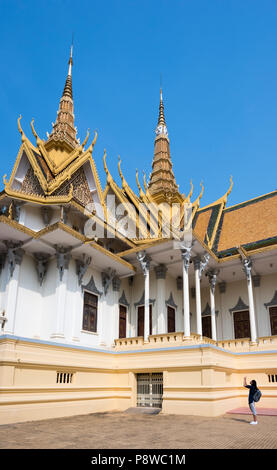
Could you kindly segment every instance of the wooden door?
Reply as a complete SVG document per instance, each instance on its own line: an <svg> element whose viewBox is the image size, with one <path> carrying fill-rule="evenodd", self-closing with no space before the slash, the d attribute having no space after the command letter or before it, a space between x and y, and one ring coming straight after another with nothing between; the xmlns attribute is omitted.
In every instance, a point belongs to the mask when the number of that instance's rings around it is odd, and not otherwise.
<svg viewBox="0 0 277 470"><path fill-rule="evenodd" d="M277 335L277 306L274 306L269 308L270 319L271 327L271 335Z"/></svg>
<svg viewBox="0 0 277 470"><path fill-rule="evenodd" d="M126 306L120 305L119 308L119 338L126 338L126 330L127 314L127 310Z"/></svg>
<svg viewBox="0 0 277 470"><path fill-rule="evenodd" d="M207 316L203 316L202 319L202 335L208 338L210 338L212 337L211 324L211 316L209 315Z"/></svg>
<svg viewBox="0 0 277 470"><path fill-rule="evenodd" d="M138 306L138 332L137 336L143 336L144 338L144 306L140 306L139 308ZM149 330L150 332L150 336L152 333L152 306L150 303L149 309L149 313L150 319L149 317L150 322L150 326Z"/></svg>
<svg viewBox="0 0 277 470"><path fill-rule="evenodd" d="M177 331L175 329L175 309L169 306L167 308L167 314L168 326L168 330L167 328L168 333Z"/></svg>
<svg viewBox="0 0 277 470"><path fill-rule="evenodd" d="M246 311L234 312L234 326L235 338L250 338L251 334L250 331L250 327L249 310L244 310Z"/></svg>

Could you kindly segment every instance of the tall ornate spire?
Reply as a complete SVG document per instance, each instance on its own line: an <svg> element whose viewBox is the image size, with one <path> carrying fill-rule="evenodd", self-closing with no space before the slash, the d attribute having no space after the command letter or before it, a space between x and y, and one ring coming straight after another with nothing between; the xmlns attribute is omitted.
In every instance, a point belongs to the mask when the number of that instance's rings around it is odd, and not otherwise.
<svg viewBox="0 0 277 470"><path fill-rule="evenodd" d="M166 127L165 119L164 114L164 109L162 93L162 89L160 89L160 99L159 112L158 125L157 127L161 126L165 126Z"/></svg>
<svg viewBox="0 0 277 470"><path fill-rule="evenodd" d="M70 147L74 148L79 144L76 138L77 132L76 128L74 126L73 100L72 85L72 76L73 54L73 45L71 45L71 51L70 55L69 62L68 72L62 96L60 100L59 108L57 114L57 118L52 131L47 141L46 145L51 142L64 142L70 145Z"/></svg>
<svg viewBox="0 0 277 470"><path fill-rule="evenodd" d="M154 156L152 164L152 172L150 177L149 188L148 186L149 191L158 202L161 202L167 200L173 200L179 197L179 192L172 169L172 165L170 153L168 133L164 115L164 109L162 93L162 88L160 92L159 117L157 126L155 131L156 135L155 141Z"/></svg>

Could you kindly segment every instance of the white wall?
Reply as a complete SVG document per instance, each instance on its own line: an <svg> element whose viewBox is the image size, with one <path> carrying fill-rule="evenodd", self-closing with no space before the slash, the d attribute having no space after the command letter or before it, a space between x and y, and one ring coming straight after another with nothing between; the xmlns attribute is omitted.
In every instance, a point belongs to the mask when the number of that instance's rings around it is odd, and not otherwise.
<svg viewBox="0 0 277 470"><path fill-rule="evenodd" d="M128 318L127 325L127 336L137 336L137 312L134 304L138 302L142 296L144 289L144 277L142 273L135 276L131 287L128 278L122 279L119 292L114 291L111 283L106 296L104 295L100 270L89 268L84 277L82 284L86 285L93 276L97 289L103 293L98 299L98 310L97 333L82 332L83 304L83 293L76 274L75 260L71 259L65 281L64 301L59 308L59 278L55 256L50 260L45 280L40 287L34 260L31 256L25 254L19 271L14 324L14 334L21 337L39 338L45 340L94 347L111 347L114 341L118 336L118 300L124 290L127 301L130 305L127 311ZM216 319L218 340L234 338L233 317L229 310L236 305L239 298L248 306L247 281L243 280L226 284L226 293L220 293L217 284L215 294L215 306L219 313ZM262 276L260 287L253 287L258 331L259 336L270 336L271 332L268 311L264 304L271 301L277 288L277 274ZM176 306L176 331L183 331L183 306L182 291L177 290L176 280L167 273L165 283L165 300L169 299L171 292ZM157 326L157 283L155 271L151 269L150 276L150 298L156 299L153 309L153 334L159 333ZM9 272L7 261L0 278L0 291L1 309L5 304L5 298L9 282ZM64 317L62 336L53 338L57 322L57 318L62 312L58 309L63 307ZM191 331L196 332L196 322L195 299L190 296L191 326ZM201 302L203 311L208 301L210 305L209 288L201 287ZM167 317L164 322L167 326Z"/></svg>

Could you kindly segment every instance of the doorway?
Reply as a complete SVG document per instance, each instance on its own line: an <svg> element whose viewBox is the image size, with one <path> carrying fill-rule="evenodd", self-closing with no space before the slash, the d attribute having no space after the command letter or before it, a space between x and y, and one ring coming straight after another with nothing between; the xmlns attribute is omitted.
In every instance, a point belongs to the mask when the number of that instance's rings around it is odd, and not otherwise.
<svg viewBox="0 0 277 470"><path fill-rule="evenodd" d="M163 373L138 373L137 376L137 407L147 407L162 408L163 386Z"/></svg>

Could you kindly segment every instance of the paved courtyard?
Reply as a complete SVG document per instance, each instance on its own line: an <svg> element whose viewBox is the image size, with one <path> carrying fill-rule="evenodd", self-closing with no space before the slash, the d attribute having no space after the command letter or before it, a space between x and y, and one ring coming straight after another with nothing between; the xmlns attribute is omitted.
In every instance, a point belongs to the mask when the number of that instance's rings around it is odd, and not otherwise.
<svg viewBox="0 0 277 470"><path fill-rule="evenodd" d="M214 418L189 416L154 414L143 414L135 412L108 412L85 415L37 421L0 426L0 448L5 449L142 449L277 449L277 439L276 434L277 416L260 416L258 425L254 426L249 424L251 416L242 415L226 415Z"/></svg>

